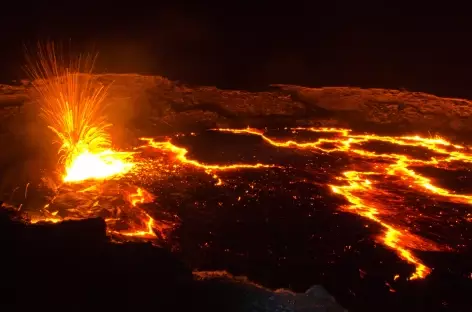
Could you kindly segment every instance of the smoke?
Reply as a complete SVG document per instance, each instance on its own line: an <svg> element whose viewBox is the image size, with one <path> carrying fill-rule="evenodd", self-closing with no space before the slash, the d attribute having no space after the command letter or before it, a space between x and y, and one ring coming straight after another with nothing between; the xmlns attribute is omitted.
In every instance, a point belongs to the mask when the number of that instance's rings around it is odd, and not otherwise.
<svg viewBox="0 0 472 312"><path fill-rule="evenodd" d="M169 89L173 88L173 84L166 79L158 76L144 76L136 74L107 74L98 76L98 80L102 83L110 85L105 102L107 106L107 119L113 125L109 130L115 146L123 148L138 145L137 139L152 128L154 134L160 134L156 129L156 124L159 124L159 118L168 113L170 108Z"/></svg>
<svg viewBox="0 0 472 312"><path fill-rule="evenodd" d="M24 189L28 183L32 185L37 185L43 176L42 172L46 171L54 173L52 169L57 162L57 149L52 146L52 134L47 128L43 121L38 116L39 111L36 101L27 100L21 108L15 108L11 116L2 120L2 151L0 154L0 171L1 175L0 184L0 200L9 200L14 194L15 190L21 193L20 189Z"/></svg>

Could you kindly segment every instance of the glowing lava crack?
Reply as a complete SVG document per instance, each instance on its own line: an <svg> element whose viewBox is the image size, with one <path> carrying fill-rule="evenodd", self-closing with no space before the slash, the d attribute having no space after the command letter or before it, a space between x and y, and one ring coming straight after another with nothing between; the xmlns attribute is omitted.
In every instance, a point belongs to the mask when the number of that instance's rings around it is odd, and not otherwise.
<svg viewBox="0 0 472 312"><path fill-rule="evenodd" d="M293 139L284 141L270 138L259 129L214 129L214 131L258 136L272 146L281 148L305 150L311 153L321 153L325 154L342 153L352 160L351 170L341 171L339 176L331 176L331 182L327 185L335 195L343 196L347 203L339 208L343 211L355 214L379 225L383 230L377 238L384 246L395 251L400 258L415 266L415 270L409 279L420 279L428 275L431 271L412 251L417 250L433 251L442 250L454 250L449 246L443 246L422 237L415 229L415 221L429 221L422 213L408 203L405 192L414 192L450 202L469 205L472 203L472 195L458 194L435 185L432 179L422 175L410 168L426 166L445 169L452 168L453 163L463 163L467 164L472 162L472 154L468 148L450 143L441 138L422 138L418 136L385 136L353 134L347 129L324 128L298 128L290 129L292 134L312 132L323 137L303 143ZM172 156L159 162L178 173L187 174L175 169L189 167L198 168L217 180L216 186L224 184L217 174L224 171L252 170L278 168L283 168L283 165L257 163L215 164L206 164L188 157L188 150L169 141L160 142L150 138L142 138L144 145L136 148L135 154L148 148ZM139 204L158 201L153 195L141 188L135 186L133 190L125 192L125 197L132 209L127 212L128 230L119 230L117 224L123 221L122 213L106 219L109 233L129 237L153 239L157 237L155 232L162 234L167 230L172 228L172 224L163 223L152 218L149 214L138 208ZM368 149L365 144L374 142L388 143L394 146L420 148L430 152L429 158L417 159L406 152L380 153ZM152 166L147 167L147 162L136 168L129 167L131 172L153 176ZM56 222L58 217L47 211L42 219ZM403 212L406 217L397 217L397 213ZM88 187L85 192L94 187ZM130 214L135 217L129 219Z"/></svg>
<svg viewBox="0 0 472 312"><path fill-rule="evenodd" d="M66 174L64 177L64 182L78 182L90 179L105 179L120 174L125 174L133 168L134 164L130 162L131 154L123 152L115 152L111 150L106 150L102 152L93 153L86 150L74 158L71 162L70 166L66 168Z"/></svg>
<svg viewBox="0 0 472 312"><path fill-rule="evenodd" d="M84 206L58 209L55 200L59 201L57 193L31 222L44 220L54 222L66 219L76 219L100 216L106 219L108 233L125 237L156 238L158 232L162 238L173 224L157 221L138 206L160 200L142 188L134 185L123 187L118 183L113 184L111 180L129 173L135 173L152 176L154 167L145 162L135 163L134 154L146 148L160 151L173 157L162 165L178 173L175 168L193 167L204 171L217 181L216 186L224 184L217 172L229 171L283 168L283 164L246 163L226 164L207 164L189 158L187 149L175 145L169 141L159 142L151 138L142 138L145 144L132 153L113 151L105 112L107 88L91 74L94 59L85 59L85 70L80 58L68 64L59 64L53 43L39 47L37 59L30 61L29 71L34 81L33 85L38 94L42 118L53 132L59 145L61 179L69 193L84 197ZM268 144L279 148L305 150L314 153L332 154L337 153L350 158L350 170L343 170L330 177L331 182L327 185L335 195L342 196L347 203L339 209L356 214L378 225L383 231L378 240L387 247L395 251L400 258L415 266L411 279L424 278L432 271L414 254L412 250L453 250L451 246L443 246L419 236L414 226L417 221L428 221L418 209L408 202L410 193L421 194L444 201L468 205L472 204L472 195L458 194L434 184L433 180L415 171L413 167L429 167L452 170L456 164L472 164L472 154L467 147L452 144L441 138L423 138L419 136L387 136L352 134L349 129L326 128L297 128L289 129L294 136L300 132L321 136L329 136L303 142L292 139L284 141L270 138L260 130L248 128L244 129L214 129L215 131L258 136ZM395 153L377 152L367 147L369 143L389 144L395 147ZM422 148L430 156L425 159L419 159L406 152L406 148ZM112 207L103 203L102 198L121 195L120 200L112 200ZM455 223L471 221L470 214L462 219L455 219ZM397 216L403 210L403 217Z"/></svg>
<svg viewBox="0 0 472 312"><path fill-rule="evenodd" d="M259 136L266 142L273 146L284 148L304 149L315 152L332 153L339 152L346 153L353 158L362 158L373 162L372 171L347 171L335 179L345 184L331 184L330 187L334 193L342 196L350 203L342 209L356 214L375 222L385 229L380 240L384 245L396 251L399 257L416 266L416 270L409 279L425 278L432 270L425 265L412 253L412 249L435 251L443 249L450 250L449 246L441 247L435 243L422 238L410 232L408 225L401 221L389 221L391 207L387 207L390 203L384 200L393 195L388 191L381 189L380 182L389 176L396 178L396 182L423 193L439 197L447 201L466 204L472 204L472 195L458 194L433 184L432 180L416 172L408 167L415 166L430 166L440 168L449 168L452 162L472 163L472 154L469 149L459 145L455 145L441 138L425 138L418 136L387 136L351 134L349 129L327 128L294 128L290 130L295 134L300 131L335 134L335 138L320 138L314 141L300 143L294 140L280 141L268 137L261 130L249 128L245 129L213 129L216 131ZM362 148L362 144L371 142L383 142L399 146L420 147L426 149L435 154L426 160L416 159L408 155L393 153L378 153ZM420 212L417 216L409 216L413 220L422 216Z"/></svg>

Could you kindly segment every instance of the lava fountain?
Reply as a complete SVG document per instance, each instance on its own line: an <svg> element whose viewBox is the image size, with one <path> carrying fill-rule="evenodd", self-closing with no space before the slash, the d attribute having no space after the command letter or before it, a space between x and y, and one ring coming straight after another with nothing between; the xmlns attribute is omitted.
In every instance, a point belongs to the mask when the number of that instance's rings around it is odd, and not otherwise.
<svg viewBox="0 0 472 312"><path fill-rule="evenodd" d="M36 57L27 56L28 63L27 70L33 80L33 86L39 95L40 115L56 136L56 141L60 146L59 150L62 175L63 182L75 182L92 179L105 179L129 171L133 166L130 153L119 152L113 151L108 129L111 125L107 120L105 114L105 99L109 88L102 84L91 74L96 57L89 56L73 58L67 63L63 60L61 55L56 54L56 49L53 43L43 45L39 44Z"/></svg>
<svg viewBox="0 0 472 312"><path fill-rule="evenodd" d="M113 150L109 129L111 125L105 115L107 88L91 74L95 57L78 58L67 63L57 57L54 44L39 46L37 58L29 58L28 70L34 80L33 84L39 95L41 116L55 135L59 148L62 180L74 195L87 196L83 206L61 208L69 193L56 194L42 210L42 216L32 221L45 221L57 222L70 218L80 219L95 216L104 217L109 233L127 238L150 239L165 237L165 233L176 224L170 222L156 221L139 206L156 201L154 195L135 185L124 187L120 181L109 181L107 187L98 182L91 186L86 180L107 180L132 171L142 177L154 179L154 175L171 173L183 176L190 174L187 168L200 169L216 180L215 186L226 186L218 174L227 171L278 169L280 174L287 173L287 166L283 164L248 163L208 164L191 158L186 148L175 145L171 140L157 141L153 138L141 138L143 145L135 148L135 152L120 152ZM352 164L340 171L330 171L325 187L329 188L332 194L343 199L340 210L358 215L377 225L381 232L375 239L394 252L402 259L416 268L408 279L423 279L433 270L418 257L414 251L453 251L455 246L447 246L422 235L417 224L440 225L441 215L448 213L445 207L436 215L417 203L423 196L441 203L452 203L465 205L468 210L472 202L472 194L462 194L439 186L438 181L414 170L418 168L429 168L452 170L462 167L469 167L472 162L472 148L453 144L441 138L425 138L418 136L384 136L372 134L355 134L349 129L308 127L287 129L293 136L287 140L269 137L263 130L249 128L245 129L218 128L212 130L237 135L259 136L263 142L273 147L298 150L306 150L314 154L329 154L344 155ZM394 151L382 152L368 147L372 143L388 143L395 147ZM300 141L293 137L297 132L318 133L321 138ZM134 154L147 150L161 154L157 163ZM450 217L455 225L472 220L468 211L466 216ZM404 148L421 149L422 155L406 152ZM304 178L303 183L316 183ZM323 168L317 174L327 174ZM120 201L108 200L120 196Z"/></svg>
<svg viewBox="0 0 472 312"><path fill-rule="evenodd" d="M125 187L111 183L100 183L129 172L134 166L133 153L116 151L112 147L112 140L108 131L111 126L106 117L106 98L109 87L104 85L91 73L96 57L70 57L69 62L64 61L62 53L57 53L54 43L38 44L37 56L27 55L27 70L33 81L33 86L37 93L41 117L55 136L55 143L59 143L59 170L62 182L60 189L55 189L55 195L49 199L47 204L31 217L31 222L58 222L69 219L81 219L100 216L106 220L108 234L130 237L151 238L157 237L152 229L160 226L149 215L137 206L152 201L153 197L135 185ZM111 206L101 199L106 196L122 200L121 204Z"/></svg>

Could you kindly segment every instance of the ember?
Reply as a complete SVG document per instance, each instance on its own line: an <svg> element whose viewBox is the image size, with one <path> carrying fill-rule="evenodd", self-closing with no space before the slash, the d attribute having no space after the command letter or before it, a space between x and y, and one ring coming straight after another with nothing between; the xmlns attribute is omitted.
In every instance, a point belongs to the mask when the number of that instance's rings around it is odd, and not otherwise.
<svg viewBox="0 0 472 312"><path fill-rule="evenodd" d="M347 204L339 208L343 211L356 214L380 225L384 231L377 239L387 247L395 251L400 258L415 266L415 272L408 278L417 279L426 277L432 270L414 254L413 250L434 251L453 251L453 247L437 243L424 237L414 229L415 223L427 219L423 214L410 209L408 215L408 220L397 219L393 217L392 209L403 209L407 205L407 197L397 193L405 188L450 202L468 205L472 203L472 195L457 193L435 185L433 180L411 169L413 167L431 166L437 168L450 168L455 163L469 163L472 159L472 154L468 147L454 145L443 139L433 139L416 136L386 136L351 134L350 130L327 128L295 128L290 130L293 135L304 132L320 133L321 138L304 142L272 139L259 130L253 129L214 129L214 131L235 134L242 134L259 136L271 146L304 150L316 153L343 153L365 165L366 169L345 171L339 176L331 177L332 183L326 185L335 194L346 198ZM131 173L143 177L157 178L156 173L163 172L167 174L186 174L185 168L195 168L217 180L216 187L227 183L217 175L223 172L246 170L286 170L284 164L245 163L229 164L208 164L188 157L188 150L169 141L160 142L150 138L142 138L146 144L137 148L135 154L151 149L167 156L159 159L158 167L153 167L153 162L137 162ZM124 220L122 212L106 219L110 234L117 234L126 237L156 238L155 231L163 233L172 229L174 225L157 221L148 214L137 207L141 204L160 200L141 187L133 187L133 191L125 192L124 196L130 204L130 211ZM381 143L385 142L398 146L419 147L432 153L430 157L425 159L416 158L407 153L381 153L370 150L365 146L373 142ZM57 222L59 217L47 212L42 220ZM117 224L126 220L131 230L117 230ZM88 214L83 212L82 217L89 217L98 215L90 210ZM83 192L90 192L90 187L86 187ZM387 181L391 184L388 188L384 188ZM325 143L331 143L330 148L326 147ZM137 219L129 219L132 214ZM312 183L305 179L303 183ZM395 275L395 281L400 276ZM328 139L325 135L332 135ZM392 189L392 185L399 190ZM241 201L240 195L237 202Z"/></svg>
<svg viewBox="0 0 472 312"><path fill-rule="evenodd" d="M91 179L103 179L127 172L132 166L129 153L119 153L111 150L111 139L107 130L110 126L105 115L105 101L108 89L93 78L92 71L95 58L89 56L83 60L79 57L66 64L63 60L61 55L57 55L55 46L52 42L45 45L38 44L37 58L28 55L29 64L27 69L34 81L33 85L39 94L39 102L41 106L41 116L57 137L57 142L60 146L59 152L61 156L60 160L63 165L63 178L64 182L80 181Z"/></svg>
<svg viewBox="0 0 472 312"><path fill-rule="evenodd" d="M472 162L472 154L469 149L459 145L455 145L441 138L425 138L418 136L385 136L353 134L347 129L325 128L293 128L292 132L305 131L320 133L333 133L339 135L333 139L321 138L315 141L302 143L293 140L279 141L269 138L260 130L247 128L249 129L214 129L218 131L227 132L238 134L247 134L260 136L263 140L274 146L287 148L306 149L327 153L344 152L354 157L360 157L374 160L385 160L391 163L381 164L374 162L373 171L351 171L345 172L336 180L345 181L344 185L330 184L333 193L343 195L350 204L342 209L349 212L358 214L381 225L385 230L384 234L380 239L387 246L395 250L401 258L416 266L416 271L409 279L423 278L430 273L431 269L422 264L420 260L412 254L411 249L435 251L448 248L439 246L433 242L421 238L413 234L400 222L386 222L382 216L388 216L388 209L380 200L376 199L377 194L390 195L375 185L387 176L400 177L400 182L410 188L414 187L423 192L442 197L452 202L472 204L472 195L458 194L434 185L430 179L419 174L408 167L413 166L432 166L442 168L448 168L453 161L468 163ZM370 142L386 142L400 146L421 147L437 154L426 160L416 159L404 154L390 153L378 153L361 148L362 145ZM335 148L323 148L324 143L332 143Z"/></svg>
<svg viewBox="0 0 472 312"><path fill-rule="evenodd" d="M273 159L262 160L253 155L253 161L205 162L189 157L189 150L172 139L160 141L154 138L140 138L144 144L131 152L113 151L104 109L107 89L96 81L90 73L92 61L88 60L88 75L80 74L80 59L71 66L65 67L58 63L53 44L39 49L39 64L30 69L40 98L42 116L59 140L64 187L69 188L67 192L59 190L30 222L42 221L57 222L66 219L101 217L105 219L109 234L128 238L164 240L177 223L178 216L173 216L174 221L160 220L154 216L155 211L145 211L146 204L158 204L161 200L157 193L145 189L146 182L165 184L165 178L171 176L186 177L186 182L199 171L213 180L212 186L221 186L234 190L236 178L228 179L222 177L228 174L238 175L245 171L274 172L278 175L290 175L298 183L316 184L330 191L334 198L339 197L345 201L338 210L358 215L379 228L376 238L383 246L394 251L398 257L416 268L408 279L423 279L433 270L422 261L415 251L453 251L459 246L444 244L417 230L417 224L431 222L432 217L412 204L412 197L427 196L429 200L439 200L468 207L472 202L472 194L454 192L441 186L432 178L420 172L425 168L451 170L472 163L472 153L469 147L453 144L442 138L427 138L419 136L384 136L372 134L354 134L350 129L301 127L284 129L287 140L271 136L258 129L236 129L226 128L212 129L215 134L258 136L267 146L290 151L303 151L313 155L334 155L350 160L344 167L320 170L314 175L326 175L326 183L321 183L305 176L301 178L290 174L290 165ZM276 190L269 182L257 184L240 179L250 190L236 196L238 204L258 196L258 192ZM471 221L465 216L454 219L455 224ZM319 136L303 140L299 138L300 134ZM290 197L295 201L302 200L295 192ZM378 151L382 143L384 149L389 146L393 151ZM157 159L148 158L150 152L158 155ZM303 171L311 166L308 160ZM206 242L202 245L209 249L210 243ZM217 205L224 209L224 204L219 201ZM401 276L394 274L394 282ZM77 204L79 197L84 204Z"/></svg>

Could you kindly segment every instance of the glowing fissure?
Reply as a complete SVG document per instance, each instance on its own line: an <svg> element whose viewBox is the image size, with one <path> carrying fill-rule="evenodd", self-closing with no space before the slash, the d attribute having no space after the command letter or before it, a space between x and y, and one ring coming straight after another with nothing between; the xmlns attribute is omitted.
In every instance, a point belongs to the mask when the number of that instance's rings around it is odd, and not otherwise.
<svg viewBox="0 0 472 312"><path fill-rule="evenodd" d="M202 169L214 179L217 181L216 185L220 186L224 184L223 180L215 172L222 171L227 171L241 169L252 169L269 168L278 167L275 165L258 163L254 164L245 164L243 163L226 165L208 164L203 163L196 160L190 159L187 156L188 150L184 148L176 146L169 141L159 142L154 141L154 139L150 138L141 138L141 140L146 142L146 145L139 147L142 148L150 147L152 148L172 153L177 160L182 163L186 165L192 166L197 168Z"/></svg>
<svg viewBox="0 0 472 312"><path fill-rule="evenodd" d="M367 179L362 180L361 175L367 175L375 173L365 173L360 174L357 172L344 172L344 179L338 178L345 181L349 184L344 186L330 185L333 192L343 196L349 201L350 205L344 208L346 211L357 214L381 225L384 229L384 234L380 239L383 244L396 251L401 258L415 265L415 271L409 279L423 278L430 273L431 269L422 264L420 260L414 256L410 250L403 246L409 243L415 237L410 234L404 229L399 229L381 220L379 215L384 209L365 203L361 196L355 194L359 194L372 192L373 188L371 181ZM431 250L439 250L433 244Z"/></svg>
<svg viewBox="0 0 472 312"><path fill-rule="evenodd" d="M159 224L147 213L138 206L154 201L155 196L143 189L138 187L134 187L130 189L122 191L124 199L129 203L130 207L127 210L119 209L115 213L116 217L109 217L105 219L108 234L120 236L129 238L133 237L145 239L157 239L156 230L161 236L165 236L164 231L168 230L172 226L165 224ZM61 217L57 215L58 211L50 212L50 206L54 201L54 197L50 203L45 205L41 210L41 215L35 215L28 221L33 224L41 222L57 223L68 220L78 220L84 217L94 217L93 209L79 211L82 217L72 216ZM122 213L133 216L132 223L128 223L128 229L120 230L115 229L116 223L122 221ZM77 192L89 192L94 191L98 188L92 186Z"/></svg>
<svg viewBox="0 0 472 312"><path fill-rule="evenodd" d="M361 216L381 226L383 232L379 240L387 247L395 251L398 256L416 267L410 279L424 278L432 271L413 254L412 249L439 250L437 245L409 232L407 227L400 222L387 221L388 210L374 197L383 191L378 180L388 177L394 178L403 186L456 203L472 204L472 195L458 194L438 186L430 179L414 171L412 166L429 166L448 169L452 162L472 163L472 155L466 147L452 144L441 138L425 138L418 136L381 136L370 134L352 134L349 129L327 128L290 128L292 132L303 131L334 134L334 138L322 138L306 142L291 140L284 141L270 138L262 131L257 129L214 129L215 131L258 136L270 145L282 148L302 149L326 153L344 153L354 159L383 160L367 171L351 170L334 179L340 182L328 184L333 193L343 197L348 203L341 209ZM105 180L134 171L133 153L113 151L108 129L110 125L105 114L107 88L94 78L91 72L95 58L78 59L68 64L60 64L53 43L39 47L37 60L30 61L29 71L39 96L41 116L55 135L60 146L59 151L63 182L80 184L86 180ZM138 206L155 200L154 196L141 188L136 187L125 196L129 206L124 206L126 218L133 216L129 230L119 230L115 225L121 221L123 216L119 207L113 217L106 218L109 233L127 237L156 238L156 231L163 232L168 226L155 220ZM203 170L217 180L216 186L224 183L216 174L221 171L248 169L265 169L284 166L259 163L252 164L244 163L223 165L217 164L207 164L188 158L188 150L177 146L169 141L159 142L151 138L143 138L146 147L170 153L178 163ZM417 159L401 153L379 153L362 148L367 142L385 142L399 146L422 147L438 155L425 160ZM31 219L33 223L41 221L58 222L63 220L56 211L50 212L48 203L43 209L43 216ZM90 209L77 214L81 217L94 215L96 201ZM92 188L88 187L82 192L89 192Z"/></svg>
<svg viewBox="0 0 472 312"><path fill-rule="evenodd" d="M335 177L333 181L340 181L328 185L333 193L346 199L348 204L339 208L344 211L356 214L380 225L383 231L377 239L385 246L395 251L400 258L415 266L415 270L409 279L418 279L426 277L431 271L413 252L414 249L425 250L449 250L410 232L407 226L401 222L387 221L389 213L382 200L375 200L375 196L387 196L392 195L382 189L378 182L387 177L392 177L408 187L424 193L433 195L452 202L472 204L472 195L457 194L446 189L434 185L432 180L414 171L408 166L430 166L447 168L451 161L472 162L472 155L466 147L452 144L442 138L422 138L418 136L384 136L351 134L350 130L331 128L293 128L292 132L305 131L336 134L334 138L322 138L302 143L295 140L281 141L267 137L261 130L249 129L213 129L217 131L239 134L257 135L270 145L283 148L302 149L327 153L343 152L354 158L363 158L367 160L383 160L383 162L373 162L372 171L360 171L352 170L343 172L341 176ZM171 154L173 160L182 165L200 169L219 181L216 185L221 185L223 181L217 176L218 172L230 170L284 168L279 165L258 163L252 164L243 163L223 165L219 164L208 164L188 158L188 150L169 141L160 142L150 138L141 138L146 144L136 149L150 148ZM137 221L141 226L132 226L130 230L113 230L115 222L120 221L120 217L106 219L110 234L132 237L151 239L156 239L156 231L162 233L170 227L155 220L137 206L141 204L154 201L154 196L141 188L137 188L126 196L132 209L136 209ZM373 141L384 142L402 146L424 147L437 155L425 160L416 159L408 155L393 153L378 153L363 149L362 144ZM132 164L124 162L129 167L125 168L120 164L116 174L134 170ZM41 219L57 223L61 219L50 213ZM117 155L116 152L104 152L104 155ZM120 157L130 157L129 153L124 153ZM79 175L76 181L81 181L83 177ZM101 176L108 176L108 172L104 172ZM325 147L328 142L332 147Z"/></svg>
<svg viewBox="0 0 472 312"><path fill-rule="evenodd" d="M109 234L115 234L130 237L135 237L148 238L152 239L157 238L154 229L157 225L154 219L145 212L141 210L141 214L143 215L141 222L145 224L145 227L142 229L136 229L124 231L117 231L109 230ZM137 205L151 202L154 200L154 196L141 188L137 188L135 192L128 194L127 199L131 206L137 208Z"/></svg>
<svg viewBox="0 0 472 312"><path fill-rule="evenodd" d="M413 187L420 191L442 197L445 200L458 203L472 204L472 195L457 194L446 189L437 186L429 179L409 168L409 166L430 166L447 168L449 163L456 161L472 163L472 154L469 149L459 145L455 145L441 138L425 138L418 136L387 136L352 134L349 129L329 128L298 127L290 129L294 132L306 131L337 134L336 138L320 138L314 141L301 143L294 140L281 141L269 138L260 130L251 128L241 129L235 129L221 128L212 130L237 134L246 134L259 136L266 142L273 146L285 148L290 148L314 150L327 153L338 152L344 152L354 157L375 158L388 160L394 162L384 166L376 165L377 172L348 171L336 180L344 181L346 185L329 185L333 192L344 197L350 203L344 210L355 213L376 223L384 228L384 233L380 240L386 246L396 251L399 257L416 266L416 270L409 279L423 278L431 272L431 268L427 267L412 253L411 249L430 250L441 250L437 245L410 233L406 229L383 220L382 216L386 211L380 204L374 205L365 201L379 190L375 188L370 180L363 177L371 175L386 176L399 176L409 187ZM442 156L440 157L432 157L428 160L419 160L406 155L393 153L378 153L358 148L361 144L374 141L389 143L402 146L422 147ZM330 148L323 147L328 142L336 147Z"/></svg>
<svg viewBox="0 0 472 312"><path fill-rule="evenodd" d="M266 168L275 167L275 165L269 165L260 163L252 164L235 164L227 165L205 164L198 161L187 158L188 149L183 148L175 145L168 141L164 142L157 142L150 138L143 138L140 140L146 141L147 145L143 147L150 147L161 150L173 153L176 159L185 164L199 168L209 172L213 171L223 171L239 169L251 169Z"/></svg>

